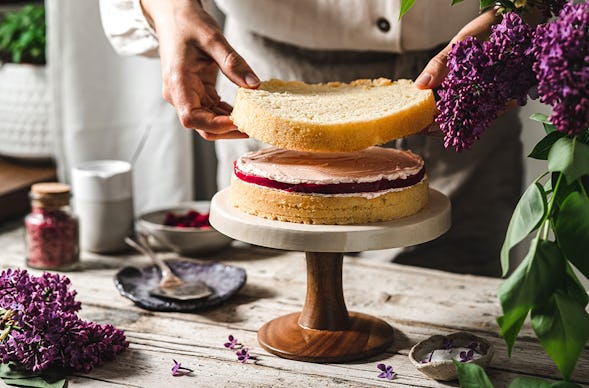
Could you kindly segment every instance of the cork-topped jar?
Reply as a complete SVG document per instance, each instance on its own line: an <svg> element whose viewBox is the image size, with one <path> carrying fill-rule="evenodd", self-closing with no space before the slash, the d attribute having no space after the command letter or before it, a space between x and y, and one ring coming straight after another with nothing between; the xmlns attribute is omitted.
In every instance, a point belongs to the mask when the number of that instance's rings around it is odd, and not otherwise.
<svg viewBox="0 0 589 388"><path fill-rule="evenodd" d="M77 217L72 213L70 206L71 191L68 185L55 182L33 184L30 192L31 206L31 213L25 217L25 224L27 253L26 262L29 267L41 269L62 270L72 269L79 262L79 252L78 231L79 225Z"/></svg>

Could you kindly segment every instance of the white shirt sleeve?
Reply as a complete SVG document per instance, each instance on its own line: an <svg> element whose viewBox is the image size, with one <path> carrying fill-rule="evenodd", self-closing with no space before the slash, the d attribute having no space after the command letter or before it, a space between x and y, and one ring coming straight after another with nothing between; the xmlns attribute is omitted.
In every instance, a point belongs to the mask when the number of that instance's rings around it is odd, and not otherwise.
<svg viewBox="0 0 589 388"><path fill-rule="evenodd" d="M144 14L139 0L100 0L100 10L103 28L107 37L114 48L121 55L140 55L152 57L158 56L158 50L159 44L155 31L148 21Z"/></svg>

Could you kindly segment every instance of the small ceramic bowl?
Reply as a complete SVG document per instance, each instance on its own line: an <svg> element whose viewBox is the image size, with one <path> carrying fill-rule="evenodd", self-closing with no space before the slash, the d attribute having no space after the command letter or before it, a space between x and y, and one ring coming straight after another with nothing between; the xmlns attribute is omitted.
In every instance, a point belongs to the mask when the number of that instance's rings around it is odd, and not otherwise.
<svg viewBox="0 0 589 388"><path fill-rule="evenodd" d="M442 360L426 362L422 362L433 350L442 349L449 343L455 348L463 347L467 348L471 344L476 342L478 345L476 350L481 356L467 362L476 364L484 368L488 365L492 358L494 351L494 347L486 339L467 332L458 332L446 336L436 335L418 343L412 347L409 354L409 358L412 363L420 372L433 379L441 381L449 381L457 379L457 372L452 360Z"/></svg>
<svg viewBox="0 0 589 388"><path fill-rule="evenodd" d="M196 201L183 203L173 207L163 208L148 212L139 216L136 222L136 227L138 231L146 233L154 238L149 241L155 245L163 245L164 248L168 248L182 255L189 256L204 254L212 254L225 248L232 242L231 238L224 235L212 227L203 228L183 227L168 226L163 224L167 214L172 213L178 215L186 214L190 210L194 210L200 213L208 213L210 208L210 201Z"/></svg>

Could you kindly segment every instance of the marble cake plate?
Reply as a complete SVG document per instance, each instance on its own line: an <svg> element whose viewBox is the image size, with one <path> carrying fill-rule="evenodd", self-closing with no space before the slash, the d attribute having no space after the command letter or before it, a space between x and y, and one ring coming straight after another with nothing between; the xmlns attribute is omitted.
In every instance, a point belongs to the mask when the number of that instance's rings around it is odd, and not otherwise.
<svg viewBox="0 0 589 388"><path fill-rule="evenodd" d="M212 200L209 220L213 227L232 238L256 245L280 249L301 251L305 252L307 267L307 293L302 311L278 317L264 324L258 331L258 341L264 349L280 357L309 362L343 362L370 357L389 349L394 339L394 329L382 319L357 312L348 312L344 300L342 278L343 253L382 249L413 245L435 239L449 229L451 222L451 208L449 198L435 190L430 190L430 203L419 212L411 216L388 222L348 225L309 225L269 220L243 213L229 203L227 189L216 194Z"/></svg>
<svg viewBox="0 0 589 388"><path fill-rule="evenodd" d="M437 190L430 189L428 205L419 212L411 216L391 221L365 224L343 225L311 225L270 220L247 214L232 206L228 200L229 191L225 189L217 193L212 199L209 219L214 228L231 238L256 245L280 249L309 252L356 252L409 246L433 240L448 230L451 223L451 207L449 199Z"/></svg>

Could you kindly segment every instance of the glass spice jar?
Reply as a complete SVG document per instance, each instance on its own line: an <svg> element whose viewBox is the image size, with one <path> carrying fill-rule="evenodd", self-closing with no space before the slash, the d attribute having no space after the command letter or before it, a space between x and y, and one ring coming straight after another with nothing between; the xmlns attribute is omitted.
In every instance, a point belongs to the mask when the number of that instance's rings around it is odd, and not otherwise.
<svg viewBox="0 0 589 388"><path fill-rule="evenodd" d="M25 236L27 251L26 263L30 267L39 269L62 270L72 269L79 261L79 225L77 217L72 213L70 206L70 187L65 184L54 182L40 183L32 185L30 193L31 205L31 211L25 218Z"/></svg>

